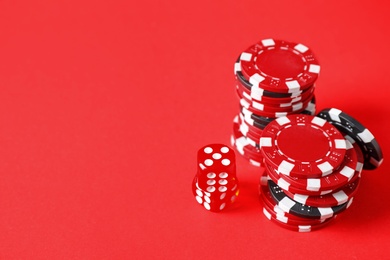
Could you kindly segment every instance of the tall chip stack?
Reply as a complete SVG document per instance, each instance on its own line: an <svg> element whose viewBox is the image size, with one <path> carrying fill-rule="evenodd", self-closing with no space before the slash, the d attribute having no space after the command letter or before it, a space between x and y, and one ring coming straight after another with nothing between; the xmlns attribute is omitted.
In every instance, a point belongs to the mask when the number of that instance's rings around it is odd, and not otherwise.
<svg viewBox="0 0 390 260"><path fill-rule="evenodd" d="M263 159L259 149L259 142L263 129L272 121L276 118L292 114L315 114L315 98L314 93L316 80L320 71L320 67L312 52L303 44L271 39L264 39L245 50L237 60L234 66L234 71L236 79L236 93L239 100L239 113L235 118L233 124L233 134L231 138L231 142L238 152L252 164L260 167Z"/></svg>

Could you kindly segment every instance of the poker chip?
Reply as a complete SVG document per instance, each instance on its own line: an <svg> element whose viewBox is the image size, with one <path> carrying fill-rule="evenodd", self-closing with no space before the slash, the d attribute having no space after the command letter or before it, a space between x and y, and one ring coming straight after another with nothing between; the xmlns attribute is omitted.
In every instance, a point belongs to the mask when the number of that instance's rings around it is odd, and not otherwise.
<svg viewBox="0 0 390 260"><path fill-rule="evenodd" d="M282 188L283 190L288 191L294 194L301 194L311 196L316 196L325 195L334 192L333 190L312 191L305 189L298 188L287 181L278 174L275 171L269 164L265 163L265 169L267 172L270 179L275 182L278 186Z"/></svg>
<svg viewBox="0 0 390 260"><path fill-rule="evenodd" d="M294 113L292 112L298 113L304 110L309 103L313 97L314 94L312 94L307 98L306 99L288 103L282 103L270 104L262 103L252 99L248 99L244 96L240 96L240 93L237 93L238 98L240 99L240 103L250 104L249 105L247 109L248 109L255 113L259 114L280 113L285 112L290 113Z"/></svg>
<svg viewBox="0 0 390 260"><path fill-rule="evenodd" d="M360 147L363 153L365 158L364 163L364 169L371 170L378 168L382 164L383 160L383 156L381 148L378 143L373 134L369 130L353 117L340 110L336 108L329 108L323 110L319 112L317 116L322 118L326 120L336 127L339 131L347 135L356 141Z"/></svg>
<svg viewBox="0 0 390 260"><path fill-rule="evenodd" d="M231 142L232 146L234 146L238 153L244 157L245 159L249 160L251 164L260 168L263 158L259 150L251 145L248 141L247 137L240 131L239 121L239 117L237 116L236 116L233 121L233 134L231 137Z"/></svg>
<svg viewBox="0 0 390 260"><path fill-rule="evenodd" d="M314 93L310 91L310 92L306 93L309 95L302 96L302 95L286 101L278 99L277 101L273 101L272 103L269 101L263 102L265 101L259 101L253 98L245 92L244 92L239 89L238 88L236 92L239 99L244 99L248 103L249 103L253 110L259 113L268 112L290 112L301 111L306 108L306 107L313 97Z"/></svg>
<svg viewBox="0 0 390 260"><path fill-rule="evenodd" d="M353 147L355 150L357 157L357 164L355 169L355 173L348 183L339 189L337 190L332 190L324 192L317 192L322 194L315 195L311 192L308 192L307 189L303 189L300 191L292 185L297 184L292 182L290 184L286 179L282 179L280 175L276 175L283 180L281 181L277 178L271 178L274 182L278 184L289 197L298 202L305 204L309 206L320 207L330 207L339 205L344 203L356 194L357 189L360 182L360 178L363 166L364 159L362 154L358 145L354 143ZM271 177L272 172L275 174L275 170L266 165L267 171Z"/></svg>
<svg viewBox="0 0 390 260"><path fill-rule="evenodd" d="M290 222L286 223L281 221L273 216L265 209L263 209L263 212L266 217L271 221L282 227L293 231L300 232L309 232L320 229L328 225L331 221L335 219L336 216L333 217L326 220L321 223L312 225L307 225L291 224Z"/></svg>
<svg viewBox="0 0 390 260"><path fill-rule="evenodd" d="M346 153L342 164L330 174L326 176L318 178L300 178L292 177L281 174L279 174L281 177L293 185L299 188L311 191L336 190L347 184L354 177L357 172L356 169L358 166L358 160L357 155L355 149L351 143L346 139L347 146ZM274 170L278 173L276 169Z"/></svg>
<svg viewBox="0 0 390 260"><path fill-rule="evenodd" d="M315 219L302 217L291 214L285 211L276 204L272 197L268 188L268 179L266 175L263 175L260 179L260 198L263 203L263 212L266 217L273 222L285 228L299 232L309 232L323 227L327 225L335 216L329 217L331 218Z"/></svg>
<svg viewBox="0 0 390 260"><path fill-rule="evenodd" d="M256 134L255 134L246 128L249 127L243 122L242 122L239 127L240 132L244 135L249 144L254 147L258 150L259 150L259 142L260 137ZM253 142L254 144L251 143ZM261 151L257 151L259 152Z"/></svg>
<svg viewBox="0 0 390 260"><path fill-rule="evenodd" d="M251 119L261 125L264 126L268 125L271 122L276 119L273 117L267 117L261 116L257 114L250 111L244 107L240 106L241 111L245 116L246 119L249 120ZM316 102L315 97L314 95L312 99L306 107L301 113L302 114L314 115L316 111ZM264 129L264 128L265 127L261 128Z"/></svg>
<svg viewBox="0 0 390 260"><path fill-rule="evenodd" d="M255 159L250 156L245 150L240 148L235 145L236 141L233 135L231 137L231 144L244 159L248 160L250 164L257 167L261 167L262 163L262 160L260 159Z"/></svg>
<svg viewBox="0 0 390 260"><path fill-rule="evenodd" d="M347 184L340 189L334 192L325 195L315 196L311 196L300 194L293 194L288 191L284 190L284 193L295 201L304 204L308 206L317 207L331 207L340 205L345 203L353 197L356 193L358 189L360 182L361 178L359 174L357 179Z"/></svg>
<svg viewBox="0 0 390 260"><path fill-rule="evenodd" d="M236 79L236 92L239 97L244 97L249 100L254 100L258 102L270 105L284 106L278 104L282 104L295 103L304 100L305 100L310 97L309 96L313 94L315 90L315 85L312 86L306 90L293 96L287 97L270 97L262 95L262 93L255 92L251 92L251 90L244 86L240 80Z"/></svg>
<svg viewBox="0 0 390 260"><path fill-rule="evenodd" d="M268 180L268 186L272 196L277 203L280 208L289 213L299 216L310 218L329 218L341 212L350 206L353 200L353 197L348 200L347 202L337 206L331 207L314 207L310 206L297 202L293 200L284 193L282 189L271 180Z"/></svg>
<svg viewBox="0 0 390 260"><path fill-rule="evenodd" d="M279 172L288 176L301 178L322 177L331 174L333 170L339 167L343 161L346 151L346 141L340 132L332 125L323 119L318 117L300 114L298 115L289 115L285 117L278 118L268 124L263 130L262 136L260 139L260 146L263 157L269 163Z"/></svg>
<svg viewBox="0 0 390 260"><path fill-rule="evenodd" d="M313 85L317 78L320 71L320 67L314 55L310 49L303 44L273 39L264 39L246 49L240 56L241 70L238 67L236 71L241 71L243 75L252 85L252 89L255 87L278 93L294 93L302 91Z"/></svg>
<svg viewBox="0 0 390 260"><path fill-rule="evenodd" d="M305 110L301 112L301 114L314 115L315 115L316 111L316 100L314 95L312 99L309 103L305 109Z"/></svg>
<svg viewBox="0 0 390 260"><path fill-rule="evenodd" d="M237 81L243 85L246 88L251 91L252 95L260 98L262 96L275 98L279 98L292 97L300 95L303 92L287 93L280 93L263 89L259 87L254 87L252 92L252 90L253 84L248 81L244 76L241 71L241 64L240 59L239 57L234 65L234 73L236 76Z"/></svg>
<svg viewBox="0 0 390 260"><path fill-rule="evenodd" d="M268 187L268 181L269 179L266 174L265 174L260 177L260 190L259 188L260 198L263 203L263 207L265 207L270 213L275 214L275 217L283 222L287 222L287 220L289 220L296 223L303 224L316 224L320 223L324 221L324 219L318 219L306 218L288 213L278 206L271 194Z"/></svg>
<svg viewBox="0 0 390 260"><path fill-rule="evenodd" d="M242 112L238 114L239 118L239 120L241 123L246 125L248 129L249 130L255 134L258 135L259 139L262 134L263 130L263 129L267 126L254 120L247 115Z"/></svg>
<svg viewBox="0 0 390 260"><path fill-rule="evenodd" d="M266 117L276 118L286 116L290 114L296 114L300 113L305 110L305 108L302 103L299 104L299 108L291 108L291 111L268 111L260 110L256 107L253 106L253 103L250 102L243 98L242 97L239 101L240 105L248 110L253 113L261 116ZM309 102L306 104L307 105Z"/></svg>
<svg viewBox="0 0 390 260"><path fill-rule="evenodd" d="M297 225L312 225L319 224L325 221L325 219L308 219L302 218L286 213L277 206L277 205L273 207L270 207L269 203L267 203L265 198L263 197L265 196L260 196L262 201L263 201L263 210L266 210L268 213L270 215L281 222L288 224ZM295 217L290 217L290 216L294 216Z"/></svg>

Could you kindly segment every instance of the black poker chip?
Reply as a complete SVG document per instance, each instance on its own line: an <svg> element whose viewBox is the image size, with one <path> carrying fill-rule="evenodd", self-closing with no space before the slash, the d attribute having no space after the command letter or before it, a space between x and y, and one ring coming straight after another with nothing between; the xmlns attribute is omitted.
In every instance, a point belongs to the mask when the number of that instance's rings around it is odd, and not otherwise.
<svg viewBox="0 0 390 260"><path fill-rule="evenodd" d="M378 143L373 134L363 125L357 120L351 116L340 110L335 108L328 108L319 112L317 116L322 118L326 120L332 124L341 132L347 135L354 140L358 144L364 155L364 164L363 168L367 170L371 170L375 169L379 167L383 161L383 154L381 148Z"/></svg>
<svg viewBox="0 0 390 260"><path fill-rule="evenodd" d="M271 194L278 206L285 211L292 214L303 217L309 218L326 219L332 217L336 214L340 213L351 205L353 198L346 202L340 205L332 207L312 207L295 201L285 194L281 188L271 180L268 180L268 186Z"/></svg>

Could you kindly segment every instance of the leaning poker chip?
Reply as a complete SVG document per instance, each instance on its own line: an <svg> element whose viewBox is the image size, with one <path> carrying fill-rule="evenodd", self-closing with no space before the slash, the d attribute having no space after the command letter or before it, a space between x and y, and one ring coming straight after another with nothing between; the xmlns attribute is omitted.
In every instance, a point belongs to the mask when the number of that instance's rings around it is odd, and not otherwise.
<svg viewBox="0 0 390 260"><path fill-rule="evenodd" d="M346 141L339 131L333 125L318 117L300 114L293 114L285 117L278 118L271 122L263 129L263 133L260 142L260 146L264 159L276 169L279 173L294 177L309 178L323 177L330 174L342 164L346 151Z"/></svg>
<svg viewBox="0 0 390 260"><path fill-rule="evenodd" d="M343 211L350 206L353 200L353 197L345 203L337 206L331 207L313 207L297 202L293 200L284 193L282 189L271 180L268 180L268 184L272 197L276 200L277 205L285 211L295 215L310 218L329 218Z"/></svg>
<svg viewBox="0 0 390 260"><path fill-rule="evenodd" d="M377 141L370 131L358 121L349 115L342 111L338 109L334 108L328 108L319 112L317 116L322 118L326 120L335 126L338 130L347 135L351 137L357 142L361 149L365 157L364 165L364 169L371 170L378 168L382 164L383 160L383 156L382 151Z"/></svg>
<svg viewBox="0 0 390 260"><path fill-rule="evenodd" d="M321 223L320 224L308 225L299 225L287 223L285 223L272 216L270 212L263 208L263 213L266 217L266 218L280 226L287 229L298 232L309 232L320 229L326 226L332 221L336 218L336 214L334 217L327 219Z"/></svg>
<svg viewBox="0 0 390 260"><path fill-rule="evenodd" d="M300 95L303 91L298 91L291 93L279 93L263 89L257 86L253 87L253 84L248 81L244 76L241 71L241 64L239 59L235 62L234 69L234 73L237 77L237 80L245 87L250 90L253 95L254 96L258 97L260 96L264 96L276 98L280 98L296 96Z"/></svg>
<svg viewBox="0 0 390 260"><path fill-rule="evenodd" d="M288 191L284 190L284 193L289 197L295 201L309 206L316 207L331 207L340 205L347 202L350 199L355 196L359 186L361 178L360 175L355 180L347 184L337 191L329 194L317 196L311 196L300 194L293 194Z"/></svg>
<svg viewBox="0 0 390 260"><path fill-rule="evenodd" d="M317 78L320 71L320 67L316 59L310 49L303 44L271 39L265 39L251 46L241 54L240 58L241 70L244 76L252 85L252 87L258 87L270 91L280 93L292 93L302 91L313 85Z"/></svg>
<svg viewBox="0 0 390 260"><path fill-rule="evenodd" d="M330 174L326 176L318 178L299 178L282 175L280 176L293 185L299 188L311 191L335 190L347 184L355 176L357 167L358 161L357 155L355 149L351 143L346 139L347 148L345 156L343 161L339 168L334 171Z"/></svg>
<svg viewBox="0 0 390 260"><path fill-rule="evenodd" d="M353 146L355 150L357 156L358 162L356 170L359 174L361 173L364 165L364 156L359 146L355 141L355 140L350 137L351 136L345 135L344 138L350 142Z"/></svg>

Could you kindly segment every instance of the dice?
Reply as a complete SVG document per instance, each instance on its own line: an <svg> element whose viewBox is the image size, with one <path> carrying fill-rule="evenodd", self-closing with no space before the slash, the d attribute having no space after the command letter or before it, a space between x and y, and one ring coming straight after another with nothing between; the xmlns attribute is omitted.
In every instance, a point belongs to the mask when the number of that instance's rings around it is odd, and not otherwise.
<svg viewBox="0 0 390 260"><path fill-rule="evenodd" d="M235 155L234 150L223 144L210 144L199 149L197 156L197 173L192 184L192 190L196 200L199 204L203 205L205 209L214 212L219 212L234 202L239 193L239 184L236 176Z"/></svg>

